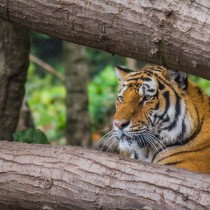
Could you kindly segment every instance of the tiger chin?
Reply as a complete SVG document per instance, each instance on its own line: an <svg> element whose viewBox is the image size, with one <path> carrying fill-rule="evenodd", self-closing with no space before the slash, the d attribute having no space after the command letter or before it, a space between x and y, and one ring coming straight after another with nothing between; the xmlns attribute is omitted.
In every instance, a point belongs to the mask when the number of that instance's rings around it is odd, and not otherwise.
<svg viewBox="0 0 210 210"><path fill-rule="evenodd" d="M159 164L169 165L202 173L210 174L210 99L204 92L191 81L187 79L187 74L182 72L178 72L159 66L148 66L138 71L134 71L121 67L117 66L115 70L116 74L119 79L119 90L116 102L116 110L113 121L113 135L118 146L120 152L128 154L132 158L143 160Z"/></svg>

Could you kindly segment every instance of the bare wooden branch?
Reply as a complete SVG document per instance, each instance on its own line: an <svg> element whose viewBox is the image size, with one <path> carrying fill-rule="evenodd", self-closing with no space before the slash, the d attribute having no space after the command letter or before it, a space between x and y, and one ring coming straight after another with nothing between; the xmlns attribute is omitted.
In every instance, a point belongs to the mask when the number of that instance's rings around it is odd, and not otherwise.
<svg viewBox="0 0 210 210"><path fill-rule="evenodd" d="M76 147L64 147L44 145L35 145L18 143L0 142L0 208L5 210L22 208L27 209L86 209L142 209L145 205L156 209L210 209L210 176L201 174L192 173L184 170L127 159L107 153Z"/></svg>
<svg viewBox="0 0 210 210"><path fill-rule="evenodd" d="M100 49L108 52L151 62L164 65L172 68L176 70L181 70L210 79L210 20L209 16L210 10L210 0L181 1L163 0L153 1L143 0L139 1L133 0L79 0L75 1L69 0L50 0L0 0L0 17L17 24L23 25L33 30L76 43Z"/></svg>
<svg viewBox="0 0 210 210"><path fill-rule="evenodd" d="M50 73L60 79L64 81L65 79L65 78L63 74L59 72L50 65L42 60L31 54L30 55L30 61L31 61L36 64L42 68L46 71Z"/></svg>

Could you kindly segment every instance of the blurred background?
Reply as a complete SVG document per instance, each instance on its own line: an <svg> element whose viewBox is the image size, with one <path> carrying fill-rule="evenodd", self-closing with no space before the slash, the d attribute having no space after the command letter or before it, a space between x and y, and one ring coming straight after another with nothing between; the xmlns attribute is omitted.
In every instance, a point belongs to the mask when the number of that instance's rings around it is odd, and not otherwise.
<svg viewBox="0 0 210 210"><path fill-rule="evenodd" d="M47 143L55 145L74 145L89 146L95 143L111 130L112 125L112 116L115 111L115 100L118 84L118 80L115 76L114 71L114 66L119 65L126 66L131 69L137 69L143 67L146 63L127 58L122 57L87 47L77 45L34 32L30 32L31 47L30 64L26 86L25 98L21 110L20 117L16 133L13 136L15 141L21 141L31 143ZM197 83L210 96L210 81L190 75L190 79Z"/></svg>

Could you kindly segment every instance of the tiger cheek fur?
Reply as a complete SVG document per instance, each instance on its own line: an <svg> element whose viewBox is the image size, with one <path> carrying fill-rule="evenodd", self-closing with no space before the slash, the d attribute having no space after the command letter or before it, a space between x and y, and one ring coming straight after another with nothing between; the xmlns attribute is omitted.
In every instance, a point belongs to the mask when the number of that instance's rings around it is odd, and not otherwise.
<svg viewBox="0 0 210 210"><path fill-rule="evenodd" d="M160 164L170 165L191 170L210 174L210 116L209 99L207 95L190 81L188 81L185 73L172 71L160 66L150 66L136 72L121 68L116 69L116 73L120 81L120 87L116 104L116 112L114 116L113 127L113 131L118 142L118 147L121 152L125 152L130 156L139 159Z"/></svg>

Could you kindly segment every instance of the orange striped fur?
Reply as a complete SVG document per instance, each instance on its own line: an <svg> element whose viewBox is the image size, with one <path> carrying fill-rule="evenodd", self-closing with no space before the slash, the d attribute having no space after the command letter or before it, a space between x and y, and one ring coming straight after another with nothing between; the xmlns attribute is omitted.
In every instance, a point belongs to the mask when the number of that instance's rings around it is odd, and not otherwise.
<svg viewBox="0 0 210 210"><path fill-rule="evenodd" d="M210 99L204 92L191 81L188 81L185 73L172 71L160 66L150 66L135 72L119 67L116 68L116 74L120 80L120 84L118 96L116 103L116 111L113 122L113 131L120 151L125 152L132 157L155 163L169 165L198 172L210 174Z"/></svg>

